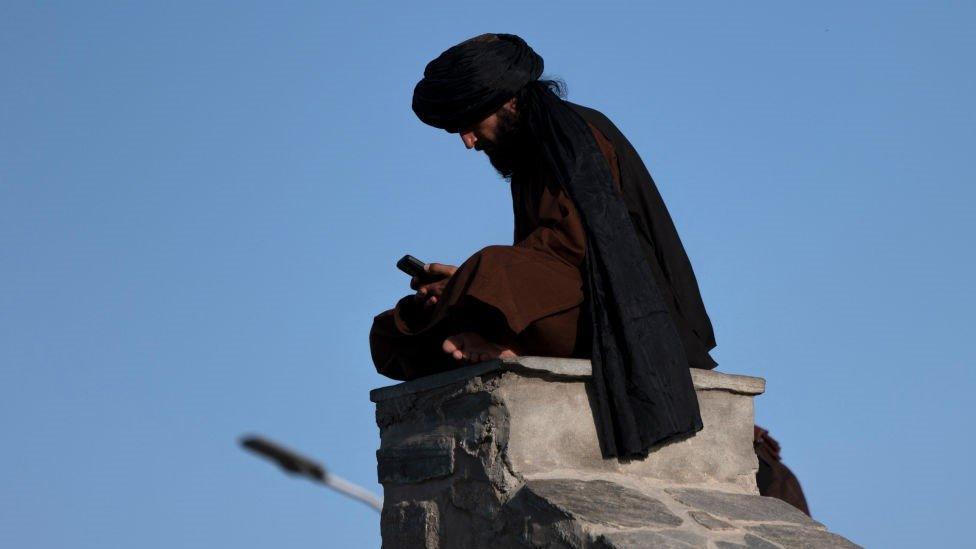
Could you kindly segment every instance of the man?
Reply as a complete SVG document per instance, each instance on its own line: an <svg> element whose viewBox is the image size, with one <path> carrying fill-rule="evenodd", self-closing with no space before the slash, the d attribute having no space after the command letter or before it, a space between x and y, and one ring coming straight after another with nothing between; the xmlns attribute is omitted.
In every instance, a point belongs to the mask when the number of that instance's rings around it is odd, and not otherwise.
<svg viewBox="0 0 976 549"><path fill-rule="evenodd" d="M716 364L707 353L716 344L694 275L666 208L638 154L617 128L600 112L561 100L553 83L540 79L544 61L519 37L507 34L484 34L454 46L429 63L414 93L413 110L424 123L459 134L467 147L484 150L497 170L511 181L515 216L515 243L511 246L490 246L473 255L458 268L434 264L428 266L429 280L414 281L419 293L402 299L395 308L376 317L370 337L373 358L379 372L397 379L411 379L471 362L518 353L589 357L592 363L597 425L606 456L642 457L656 444L692 435L703 427L688 367L713 368Z"/></svg>
<svg viewBox="0 0 976 549"><path fill-rule="evenodd" d="M702 426L688 368L715 368L708 351L715 346L713 332L691 267L663 201L637 152L619 130L600 112L564 101L559 83L539 79L544 62L519 36L487 33L453 46L428 65L414 92L413 110L424 123L459 134L465 147L484 152L497 172L511 184L515 220L514 245L485 247L458 267L434 263L425 266L426 276L410 281L417 294L402 298L395 308L376 316L369 338L376 370L395 379L410 379L469 364L518 354L592 358L598 427L606 456L637 457L659 442L692 434ZM772 439L757 427L755 448L768 466L759 471L767 485L771 463L781 486L790 486ZM802 492L790 494L791 504L802 500Z"/></svg>

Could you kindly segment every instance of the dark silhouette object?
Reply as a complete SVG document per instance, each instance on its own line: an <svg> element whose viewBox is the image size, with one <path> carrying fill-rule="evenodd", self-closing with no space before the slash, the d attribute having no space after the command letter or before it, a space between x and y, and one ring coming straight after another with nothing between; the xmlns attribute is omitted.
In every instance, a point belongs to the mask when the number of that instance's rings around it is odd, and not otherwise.
<svg viewBox="0 0 976 549"><path fill-rule="evenodd" d="M246 449L274 462L290 474L301 476L322 484L343 494L366 504L378 512L382 509L382 501L371 492L340 477L327 471L323 465L309 458L262 437L250 435L241 438L239 442Z"/></svg>
<svg viewBox="0 0 976 549"><path fill-rule="evenodd" d="M754 446L760 467L757 472L757 484L761 495L780 499L788 503L809 516L810 512L803 491L797 478L781 461L779 444L776 440L769 436L768 431L756 425L754 431Z"/></svg>

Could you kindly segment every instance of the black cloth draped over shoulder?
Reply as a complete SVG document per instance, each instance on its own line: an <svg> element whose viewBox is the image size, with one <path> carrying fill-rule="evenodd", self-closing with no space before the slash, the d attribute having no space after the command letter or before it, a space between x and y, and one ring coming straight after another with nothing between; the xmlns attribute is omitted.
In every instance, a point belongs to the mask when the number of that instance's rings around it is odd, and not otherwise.
<svg viewBox="0 0 976 549"><path fill-rule="evenodd" d="M605 457L644 457L654 445L694 434L703 427L689 367L711 368L716 365L707 352L715 345L710 321L704 309L694 274L663 201L636 151L613 124L597 111L567 102L544 86L537 86L536 107L528 111L547 166L572 199L582 219L587 239L585 288L592 320L592 363L597 425ZM414 92L413 110L424 123L454 132L486 117L542 74L543 60L519 37L508 34L487 34L451 47L428 65ZM623 197L616 189L609 166L588 127L587 120L606 135L617 151Z"/></svg>

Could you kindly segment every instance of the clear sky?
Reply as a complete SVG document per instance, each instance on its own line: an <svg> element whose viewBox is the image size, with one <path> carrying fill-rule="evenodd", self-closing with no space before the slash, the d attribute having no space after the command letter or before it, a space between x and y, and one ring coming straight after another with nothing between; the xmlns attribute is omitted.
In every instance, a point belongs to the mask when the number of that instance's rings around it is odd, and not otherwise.
<svg viewBox="0 0 976 549"><path fill-rule="evenodd" d="M480 153L465 150L457 136L421 125L410 110L411 92L427 62L449 46L484 31L519 33L545 58L547 73L567 80L570 100L604 111L634 143L659 185L694 265L717 334L720 370L767 377L768 393L757 399L757 419L782 442L784 460L800 477L815 517L860 544L875 547L953 546L970 537L976 351L972 344L976 289L973 158L976 140L975 8L967 2L615 2L159 3L6 2L0 12L0 547L378 547L378 516L366 507L283 474L236 448L237 435L258 431L320 458L336 473L377 491L374 454L379 438L367 390L390 383L373 371L366 340L372 317L410 290L393 263L406 252L428 261L459 262L484 245L512 242L510 193Z"/></svg>

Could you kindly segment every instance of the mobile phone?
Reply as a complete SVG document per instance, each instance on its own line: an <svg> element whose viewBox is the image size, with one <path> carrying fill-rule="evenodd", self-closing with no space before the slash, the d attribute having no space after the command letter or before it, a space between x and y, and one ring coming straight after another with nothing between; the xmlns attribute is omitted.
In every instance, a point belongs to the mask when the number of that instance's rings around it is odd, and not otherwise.
<svg viewBox="0 0 976 549"><path fill-rule="evenodd" d="M408 254L404 256L397 262L396 267L411 277L422 277L426 274L424 262Z"/></svg>

